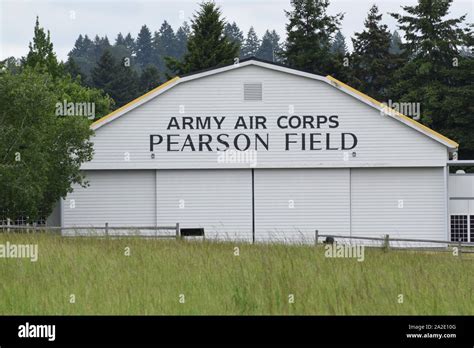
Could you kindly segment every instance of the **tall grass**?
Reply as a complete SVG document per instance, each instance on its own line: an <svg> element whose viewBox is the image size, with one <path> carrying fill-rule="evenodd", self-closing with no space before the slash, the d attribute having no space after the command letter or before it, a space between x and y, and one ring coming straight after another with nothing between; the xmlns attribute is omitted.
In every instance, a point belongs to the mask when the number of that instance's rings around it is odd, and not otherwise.
<svg viewBox="0 0 474 348"><path fill-rule="evenodd" d="M256 245L228 243L168 241L133 238L127 239L71 238L48 235L35 235L3 234L0 238L0 243L38 244L39 258L36 263L26 259L12 259L0 258L0 314L189 314L193 315L210 314L300 314L339 315L350 314L474 314L474 259L466 257L460 259L449 253L431 253L400 251L383 252L379 249L365 250L365 261L359 263L356 259L326 258L322 247L279 245ZM235 247L239 248L240 256L234 256ZM184 294L185 303L180 303L180 294ZM130 256L125 255L125 247L130 248ZM288 303L291 293L294 297L294 303ZM75 303L70 303L71 294L75 295ZM403 303L399 303L399 295L403 295Z"/></svg>

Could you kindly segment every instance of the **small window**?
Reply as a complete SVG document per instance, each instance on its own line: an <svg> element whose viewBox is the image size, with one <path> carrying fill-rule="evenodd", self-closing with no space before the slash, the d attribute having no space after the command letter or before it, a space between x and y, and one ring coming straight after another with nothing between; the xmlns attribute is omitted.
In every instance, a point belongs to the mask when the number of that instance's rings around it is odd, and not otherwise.
<svg viewBox="0 0 474 348"><path fill-rule="evenodd" d="M470 241L471 243L474 242L474 215L470 215Z"/></svg>
<svg viewBox="0 0 474 348"><path fill-rule="evenodd" d="M468 242L468 216L466 215L451 215L451 241L459 242ZM473 217L472 215L471 218L471 222L474 222ZM472 234L472 226L471 228L471 236Z"/></svg>
<svg viewBox="0 0 474 348"><path fill-rule="evenodd" d="M247 101L261 101L262 99L262 83L245 83L244 86L244 100Z"/></svg>

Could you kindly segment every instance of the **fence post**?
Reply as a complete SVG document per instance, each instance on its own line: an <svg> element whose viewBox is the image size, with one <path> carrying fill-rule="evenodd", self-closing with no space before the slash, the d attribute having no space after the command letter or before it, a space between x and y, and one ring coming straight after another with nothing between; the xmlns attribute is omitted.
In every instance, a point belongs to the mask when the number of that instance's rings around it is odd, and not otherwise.
<svg viewBox="0 0 474 348"><path fill-rule="evenodd" d="M459 238L458 243L458 255L460 259L462 255L462 251L461 249L462 245L461 242L461 238Z"/></svg>
<svg viewBox="0 0 474 348"><path fill-rule="evenodd" d="M317 246L318 242L319 234L318 230L315 230L315 246Z"/></svg>
<svg viewBox="0 0 474 348"><path fill-rule="evenodd" d="M108 237L108 222L106 222L105 225L105 236Z"/></svg>
<svg viewBox="0 0 474 348"><path fill-rule="evenodd" d="M11 225L11 221L10 218L7 218L7 233L11 232L10 231L9 225L10 226Z"/></svg>
<svg viewBox="0 0 474 348"><path fill-rule="evenodd" d="M180 230L179 223L176 223L176 240L177 240L181 237L180 232Z"/></svg>
<svg viewBox="0 0 474 348"><path fill-rule="evenodd" d="M385 234L384 246L384 250L387 251L389 250L390 246L389 238L389 234L387 234L386 236Z"/></svg>

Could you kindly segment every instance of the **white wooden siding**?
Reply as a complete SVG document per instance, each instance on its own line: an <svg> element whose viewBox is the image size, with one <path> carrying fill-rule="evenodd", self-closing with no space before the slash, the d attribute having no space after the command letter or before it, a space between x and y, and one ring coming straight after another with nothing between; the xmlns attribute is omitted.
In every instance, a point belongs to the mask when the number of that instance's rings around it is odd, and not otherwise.
<svg viewBox="0 0 474 348"><path fill-rule="evenodd" d="M334 234L349 235L349 210L350 202L349 169L255 169L255 211L256 241L275 241L314 242L316 228L322 234Z"/></svg>
<svg viewBox="0 0 474 348"><path fill-rule="evenodd" d="M252 201L251 170L158 170L156 174L157 210L157 225L167 225L179 222L181 228L204 228L206 238L213 238L252 241Z"/></svg>
<svg viewBox="0 0 474 348"><path fill-rule="evenodd" d="M373 168L369 169L351 169L352 205L351 209L352 215L352 236L368 236L381 237L387 234L393 237L421 239L429 239L446 240L445 198L443 168ZM403 203L403 208L398 206Z"/></svg>
<svg viewBox="0 0 474 348"><path fill-rule="evenodd" d="M68 195L63 204L63 227L84 226L104 226L107 221L110 226L154 226L156 219L155 190L155 171L87 171L86 176L90 186L84 189L78 185L73 186L74 191Z"/></svg>
<svg viewBox="0 0 474 348"><path fill-rule="evenodd" d="M449 194L450 198L469 198L474 199L474 174L455 174L449 176Z"/></svg>
<svg viewBox="0 0 474 348"><path fill-rule="evenodd" d="M449 207L450 215L474 215L474 174L453 174L449 176Z"/></svg>

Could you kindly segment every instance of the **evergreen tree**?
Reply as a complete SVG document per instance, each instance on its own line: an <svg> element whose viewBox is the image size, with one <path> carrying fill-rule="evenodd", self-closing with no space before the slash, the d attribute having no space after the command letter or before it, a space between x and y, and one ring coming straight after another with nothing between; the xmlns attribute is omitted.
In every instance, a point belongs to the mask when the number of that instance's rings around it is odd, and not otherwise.
<svg viewBox="0 0 474 348"><path fill-rule="evenodd" d="M137 62L142 69L148 65L153 63L153 55L154 51L153 49L151 32L146 25L143 25L137 37L136 44L136 54Z"/></svg>
<svg viewBox="0 0 474 348"><path fill-rule="evenodd" d="M84 39L84 38L81 33L78 38L76 40L73 49L70 51L69 55L74 55L78 56L83 55L86 53L86 49ZM87 34L86 37L87 39Z"/></svg>
<svg viewBox="0 0 474 348"><path fill-rule="evenodd" d="M112 94L108 89L111 82L114 78L117 71L117 63L109 50L105 50L103 54L96 66L92 71L92 80L95 87L103 90L110 95Z"/></svg>
<svg viewBox="0 0 474 348"><path fill-rule="evenodd" d="M392 75L397 66L395 63L394 58L389 52L391 40L391 35L386 26L381 24L382 14L379 14L377 5L373 5L364 23L365 29L359 33L355 33L355 38L352 39L354 49L352 57L354 81L353 83L354 87L362 91L375 99L383 101L387 100L387 88L391 82Z"/></svg>
<svg viewBox="0 0 474 348"><path fill-rule="evenodd" d="M338 29L340 22L343 18L343 14L338 14L334 16L328 15L326 11L329 4L329 0L291 0L292 11L285 11L290 22L286 25L287 36L286 47L283 56L285 63L293 67L310 71L317 74L324 75L331 73L334 69L334 57L330 54L331 38Z"/></svg>
<svg viewBox="0 0 474 348"><path fill-rule="evenodd" d="M331 75L342 81L345 81L350 84L353 84L354 79L352 66L350 64L350 58L345 40L345 38L339 30L338 30L334 38L331 43L330 52L332 60L332 66L330 72Z"/></svg>
<svg viewBox="0 0 474 348"><path fill-rule="evenodd" d="M154 66L153 65L149 65L143 70L139 80L139 94L143 94L153 89L160 85L160 80L159 73L158 69Z"/></svg>
<svg viewBox="0 0 474 348"><path fill-rule="evenodd" d="M395 30L392 35L391 38L391 40L389 52L394 55L399 55L403 52L401 48L402 42L401 38L397 31Z"/></svg>
<svg viewBox="0 0 474 348"><path fill-rule="evenodd" d="M69 57L67 61L64 66L64 69L65 73L69 74L73 79L75 79L80 76L82 81L83 77L80 69L73 58Z"/></svg>
<svg viewBox="0 0 474 348"><path fill-rule="evenodd" d="M82 44L82 48L81 53L88 54L89 54L92 52L93 48L93 43L88 36L89 35L85 35Z"/></svg>
<svg viewBox="0 0 474 348"><path fill-rule="evenodd" d="M68 54L69 59L73 60L75 66L76 64L81 73L82 78L82 82L87 85L90 85L90 73L92 69L96 63L94 43L91 41L87 35L83 36L79 35L72 50ZM66 63L66 69L67 67L68 63Z"/></svg>
<svg viewBox="0 0 474 348"><path fill-rule="evenodd" d="M159 31L155 33L154 39L155 55L155 61L160 71L164 71L166 68L164 59L167 57L171 57L176 58L177 52L176 36L172 28L167 21L164 21Z"/></svg>
<svg viewBox="0 0 474 348"><path fill-rule="evenodd" d="M134 99L139 96L138 76L135 70L130 67L125 65L122 60L116 67L115 75L114 77L108 86L107 91L114 100L117 107L121 107Z"/></svg>
<svg viewBox="0 0 474 348"><path fill-rule="evenodd" d="M177 60L181 60L187 51L187 42L190 35L190 28L186 21L184 22L182 26L177 30L176 35L176 58Z"/></svg>
<svg viewBox="0 0 474 348"><path fill-rule="evenodd" d="M237 57L238 47L235 43L230 42L224 34L225 23L220 10L213 2L204 2L200 4L200 10L194 16L192 22L192 33L187 44L187 52L184 56L182 62L175 59L167 59L167 65L171 71L180 74L185 74L199 70L233 63L234 59Z"/></svg>
<svg viewBox="0 0 474 348"><path fill-rule="evenodd" d="M344 35L340 32L342 31L338 31L335 36L333 41L332 42L330 50L332 54L339 54L343 56L345 56L346 55L348 51Z"/></svg>
<svg viewBox="0 0 474 348"><path fill-rule="evenodd" d="M115 102L115 106L119 107L129 102L138 96L138 77L136 72L132 68L127 66L121 60L120 62L115 59L109 50L105 50L97 65L92 71L92 80L95 87L101 89L109 95Z"/></svg>
<svg viewBox="0 0 474 348"><path fill-rule="evenodd" d="M34 31L33 42L29 44L29 51L27 55L23 60L23 65L35 68L39 68L50 73L54 77L58 77L63 73L62 68L58 62L55 54L53 50L53 44L51 41L49 31L45 33L44 29L39 26L39 19L37 16Z"/></svg>
<svg viewBox="0 0 474 348"><path fill-rule="evenodd" d="M125 40L122 34L119 32L116 38L115 42L115 46L117 46L122 45L120 46L125 46Z"/></svg>
<svg viewBox="0 0 474 348"><path fill-rule="evenodd" d="M253 27L254 26L250 27L250 28L246 38L245 42L242 47L241 52L241 57L245 57L256 56L257 52L260 47L260 41Z"/></svg>
<svg viewBox="0 0 474 348"><path fill-rule="evenodd" d="M136 58L134 55L134 41L129 32L125 38L120 33L117 37L116 43L114 47L112 47L112 53L114 57L115 57L117 61L127 61L129 65L136 71L140 71L138 64L136 64Z"/></svg>
<svg viewBox="0 0 474 348"><path fill-rule="evenodd" d="M445 19L453 0L418 0L417 6L404 6L401 8L409 14L402 15L398 13L390 13L399 22L399 29L405 33L405 43L401 45L402 49L406 49L410 54L412 58L425 58L429 56L433 61L443 63L450 62L459 52L459 48L467 40L470 32L469 28L462 29L458 26L465 20L466 15L456 19Z"/></svg>
<svg viewBox="0 0 474 348"><path fill-rule="evenodd" d="M281 53L280 38L274 29L272 32L267 30L264 35L262 39L261 44L256 54L256 57L259 58L270 61L277 62L279 61L279 57Z"/></svg>
<svg viewBox="0 0 474 348"><path fill-rule="evenodd" d="M107 36L103 37L99 37L97 34L94 39L93 45L94 57L94 61L97 62L103 54L105 50L110 50L111 46Z"/></svg>
<svg viewBox="0 0 474 348"><path fill-rule="evenodd" d="M244 38L243 33L235 22L231 23L233 24L228 23L225 25L224 32L226 37L232 42L238 45L239 47L239 51L242 47L244 42Z"/></svg>
<svg viewBox="0 0 474 348"><path fill-rule="evenodd" d="M421 122L439 132L455 140L461 144L460 159L464 156L471 159L474 154L474 131L473 112L474 88L472 82L474 78L474 58L461 55L460 47L465 46L472 48L473 36L469 26L461 27L467 15L456 18L446 19L452 0L419 0L416 6L403 6L404 14L391 14L398 22L398 27L405 33L402 48L411 59L397 73L392 86L392 92L397 101L404 102L420 103L421 115Z"/></svg>
<svg viewBox="0 0 474 348"><path fill-rule="evenodd" d="M124 39L124 45L133 56L136 52L136 46L135 41L129 32Z"/></svg>
<svg viewBox="0 0 474 348"><path fill-rule="evenodd" d="M110 51L116 61L123 61L128 63L128 66L133 66L134 70L138 70L135 64L135 60L133 56L133 50L129 46L125 39L121 33L119 33L116 38L114 46L110 47Z"/></svg>

